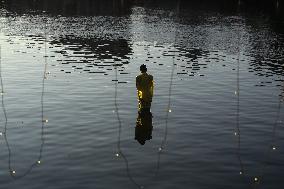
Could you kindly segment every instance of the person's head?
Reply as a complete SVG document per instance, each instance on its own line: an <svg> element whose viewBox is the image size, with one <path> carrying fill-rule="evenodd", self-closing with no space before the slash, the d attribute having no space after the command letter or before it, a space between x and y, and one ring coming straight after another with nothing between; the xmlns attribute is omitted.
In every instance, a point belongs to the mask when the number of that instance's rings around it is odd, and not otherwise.
<svg viewBox="0 0 284 189"><path fill-rule="evenodd" d="M140 71L143 73L146 73L147 72L147 68L146 65L142 64L140 67Z"/></svg>

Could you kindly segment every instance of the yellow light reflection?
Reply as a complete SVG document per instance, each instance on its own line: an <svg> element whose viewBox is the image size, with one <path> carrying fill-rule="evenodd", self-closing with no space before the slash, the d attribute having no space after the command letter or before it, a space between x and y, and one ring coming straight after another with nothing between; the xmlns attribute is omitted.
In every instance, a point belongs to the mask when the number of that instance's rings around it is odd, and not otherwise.
<svg viewBox="0 0 284 189"><path fill-rule="evenodd" d="M138 91L138 98L141 99L143 98L143 92L139 90Z"/></svg>

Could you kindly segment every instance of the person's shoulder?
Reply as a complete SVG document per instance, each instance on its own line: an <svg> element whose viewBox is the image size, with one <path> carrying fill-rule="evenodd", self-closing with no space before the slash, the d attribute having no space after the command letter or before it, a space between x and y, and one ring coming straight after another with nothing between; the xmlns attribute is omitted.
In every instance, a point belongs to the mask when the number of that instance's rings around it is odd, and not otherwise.
<svg viewBox="0 0 284 189"><path fill-rule="evenodd" d="M138 79L142 77L141 73L140 75L136 76L136 79Z"/></svg>
<svg viewBox="0 0 284 189"><path fill-rule="evenodd" d="M149 74L148 73L149 78L153 79L153 76Z"/></svg>

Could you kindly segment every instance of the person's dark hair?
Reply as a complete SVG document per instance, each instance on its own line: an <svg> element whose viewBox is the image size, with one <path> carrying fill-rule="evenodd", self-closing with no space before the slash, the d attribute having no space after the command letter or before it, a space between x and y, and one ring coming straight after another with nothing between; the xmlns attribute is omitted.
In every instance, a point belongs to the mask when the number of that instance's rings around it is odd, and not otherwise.
<svg viewBox="0 0 284 189"><path fill-rule="evenodd" d="M140 71L143 73L147 72L147 68L146 65L142 64L140 67Z"/></svg>

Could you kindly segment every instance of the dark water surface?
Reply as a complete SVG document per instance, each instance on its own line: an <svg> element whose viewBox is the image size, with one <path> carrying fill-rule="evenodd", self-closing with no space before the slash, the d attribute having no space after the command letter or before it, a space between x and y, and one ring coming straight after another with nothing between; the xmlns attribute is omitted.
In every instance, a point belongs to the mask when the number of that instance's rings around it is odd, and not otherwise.
<svg viewBox="0 0 284 189"><path fill-rule="evenodd" d="M283 108L284 90L284 31L283 2L272 1L266 5L264 0L252 9L251 4L246 1L191 1L110 1L75 1L71 0L53 1L5 0L0 3L1 83L0 152L0 188L46 189L97 188L144 188L165 189L169 188L218 189L226 188L237 189L251 188L280 189L284 187L284 112ZM139 66L143 63L147 65L149 73L154 76L155 84L154 97L152 105L152 139L146 141L146 145L141 145L135 140L137 109L135 78L139 73Z"/></svg>

